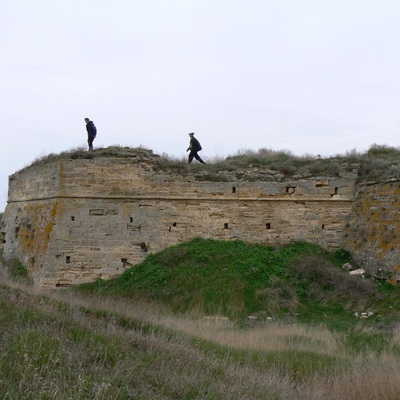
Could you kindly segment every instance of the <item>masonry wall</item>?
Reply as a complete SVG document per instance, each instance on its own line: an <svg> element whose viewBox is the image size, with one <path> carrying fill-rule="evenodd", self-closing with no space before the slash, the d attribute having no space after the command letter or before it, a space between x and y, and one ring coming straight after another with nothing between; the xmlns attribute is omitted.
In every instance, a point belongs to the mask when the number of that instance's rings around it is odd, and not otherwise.
<svg viewBox="0 0 400 400"><path fill-rule="evenodd" d="M92 160L63 160L27 169L10 176L8 204L4 214L1 231L4 243L4 253L7 258L17 257L27 266L36 284L53 287L92 281L99 277L106 279L119 275L127 268L143 260L148 254L197 237L231 240L238 239L253 243L275 245L301 240L317 243L328 249L344 248L355 189L355 176L329 178L321 177L283 181L279 178L261 182L201 182L191 175L184 176L154 171L151 160L136 162L128 158L96 158Z"/></svg>
<svg viewBox="0 0 400 400"><path fill-rule="evenodd" d="M400 281L400 180L393 180L386 182L381 182L359 185L353 206L351 216L346 243L347 248L352 252L354 258L368 270L376 275L391 279L394 281Z"/></svg>

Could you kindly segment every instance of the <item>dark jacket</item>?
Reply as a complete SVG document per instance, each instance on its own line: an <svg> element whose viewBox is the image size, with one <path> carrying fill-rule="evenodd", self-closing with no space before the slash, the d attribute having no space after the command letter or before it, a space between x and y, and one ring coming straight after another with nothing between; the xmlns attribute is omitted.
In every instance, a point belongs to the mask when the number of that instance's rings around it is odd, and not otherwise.
<svg viewBox="0 0 400 400"><path fill-rule="evenodd" d="M188 150L190 150L196 152L201 151L202 149L202 148L199 141L195 138L193 136L190 140L190 142Z"/></svg>
<svg viewBox="0 0 400 400"><path fill-rule="evenodd" d="M97 130L93 122L94 121L88 121L86 125L86 129L89 136L94 137L96 137L97 131Z"/></svg>

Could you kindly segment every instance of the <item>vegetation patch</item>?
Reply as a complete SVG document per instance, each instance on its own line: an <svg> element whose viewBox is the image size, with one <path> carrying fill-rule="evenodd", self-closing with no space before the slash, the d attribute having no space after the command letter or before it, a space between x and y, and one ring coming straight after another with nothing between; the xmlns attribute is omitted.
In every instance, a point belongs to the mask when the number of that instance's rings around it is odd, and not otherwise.
<svg viewBox="0 0 400 400"><path fill-rule="evenodd" d="M354 150L346 153L327 157L309 154L301 155L296 155L289 151L263 148L256 150L240 150L235 154L224 158L216 157L207 160L207 165L187 164L186 158L178 158L163 154L162 156L154 154L151 150L142 147L134 148L119 146L112 146L105 148L100 148L90 152L82 147L73 149L57 154L51 154L38 158L27 168L64 159L126 158L150 162L154 171L159 173L163 172L194 176L197 181L220 181L241 180L245 181L274 180L281 176L287 178L318 176L325 176L334 177L343 174L350 173L358 176L360 182L379 180L400 179L400 149L383 145L373 144L367 152L359 153Z"/></svg>
<svg viewBox="0 0 400 400"><path fill-rule="evenodd" d="M196 315L214 315L225 316L241 323L251 320L261 320L276 319L317 324L322 322L334 329L347 329L351 326L372 324L371 320L361 321L354 316L356 312L373 310L374 321L379 320L382 330L390 329L392 319L399 316L399 308L393 309L394 305L399 306L400 301L395 299L399 292L399 288L383 289L383 285L351 275L342 269L343 263L352 262L349 252L343 250L329 252L316 245L303 242L296 242L277 248L250 244L240 241L223 241L197 238L148 256L145 261L127 270L119 277L109 281L99 280L94 283L81 285L74 290L110 296L121 296L134 299L143 298L167 305L174 312Z"/></svg>
<svg viewBox="0 0 400 400"><path fill-rule="evenodd" d="M9 277L11 279L15 281L27 284L33 283L29 275L27 268L23 265L19 259L15 258L9 261L6 261L3 256L3 252L1 249L0 254L0 263L5 269L5 271Z"/></svg>

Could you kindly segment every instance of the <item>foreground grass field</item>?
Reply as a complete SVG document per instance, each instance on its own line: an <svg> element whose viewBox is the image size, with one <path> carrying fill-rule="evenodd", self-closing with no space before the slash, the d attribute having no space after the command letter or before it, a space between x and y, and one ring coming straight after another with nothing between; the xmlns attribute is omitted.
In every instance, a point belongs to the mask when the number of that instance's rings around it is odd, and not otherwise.
<svg viewBox="0 0 400 400"><path fill-rule="evenodd" d="M251 246L241 242L224 242L197 239L151 256L116 280L56 292L36 293L30 288L2 278L0 289L0 399L319 399L398 399L400 356L399 289L352 277L341 269L342 262L349 261L347 252L329 253L306 243L296 243L275 249ZM358 310L373 310L373 316L364 320L357 319L353 313Z"/></svg>

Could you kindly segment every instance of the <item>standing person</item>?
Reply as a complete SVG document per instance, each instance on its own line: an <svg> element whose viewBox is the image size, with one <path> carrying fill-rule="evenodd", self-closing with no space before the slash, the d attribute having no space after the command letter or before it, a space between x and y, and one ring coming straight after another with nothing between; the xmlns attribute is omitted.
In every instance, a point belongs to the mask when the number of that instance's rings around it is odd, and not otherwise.
<svg viewBox="0 0 400 400"><path fill-rule="evenodd" d="M89 152L93 150L93 142L96 136L97 132L97 130L93 122L89 118L85 118L87 134L88 134L88 140L87 140L89 148Z"/></svg>
<svg viewBox="0 0 400 400"><path fill-rule="evenodd" d="M194 133L192 132L193 133L189 133L190 141L187 151L191 150L190 151L188 158L188 163L190 164L194 158L200 162L200 163L205 164L205 162L199 157L198 152L202 150L202 148L199 141L195 138L194 137Z"/></svg>

